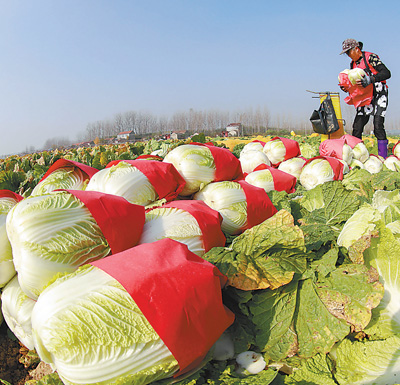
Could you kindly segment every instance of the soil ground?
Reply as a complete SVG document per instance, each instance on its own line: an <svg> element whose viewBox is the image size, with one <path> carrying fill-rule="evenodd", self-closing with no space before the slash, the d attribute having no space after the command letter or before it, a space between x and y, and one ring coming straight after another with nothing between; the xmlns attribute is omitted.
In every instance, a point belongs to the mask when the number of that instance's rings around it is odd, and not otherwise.
<svg viewBox="0 0 400 385"><path fill-rule="evenodd" d="M0 380L4 380L13 385L23 385L30 380L38 380L46 374L53 372L50 367L39 360L36 354L33 354L14 337L9 331L4 321L0 327Z"/></svg>

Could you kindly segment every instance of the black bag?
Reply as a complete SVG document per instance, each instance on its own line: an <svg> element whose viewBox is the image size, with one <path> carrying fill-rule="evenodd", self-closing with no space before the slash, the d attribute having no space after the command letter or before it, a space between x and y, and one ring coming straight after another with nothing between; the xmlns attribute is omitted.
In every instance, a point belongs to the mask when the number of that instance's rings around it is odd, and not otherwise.
<svg viewBox="0 0 400 385"><path fill-rule="evenodd" d="M313 128L314 132L321 134L330 134L338 130L339 130L339 125L330 95L328 94L321 104L318 110L314 110L310 118Z"/></svg>

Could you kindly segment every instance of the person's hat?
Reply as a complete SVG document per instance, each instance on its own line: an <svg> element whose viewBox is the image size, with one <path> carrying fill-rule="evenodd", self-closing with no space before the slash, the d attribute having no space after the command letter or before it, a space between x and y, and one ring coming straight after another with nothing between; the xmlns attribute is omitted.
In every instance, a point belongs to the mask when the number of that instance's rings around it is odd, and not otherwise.
<svg viewBox="0 0 400 385"><path fill-rule="evenodd" d="M347 39L343 41L342 46L342 52L339 54L342 54L348 51L353 48L362 46L362 43L361 43L354 39Z"/></svg>

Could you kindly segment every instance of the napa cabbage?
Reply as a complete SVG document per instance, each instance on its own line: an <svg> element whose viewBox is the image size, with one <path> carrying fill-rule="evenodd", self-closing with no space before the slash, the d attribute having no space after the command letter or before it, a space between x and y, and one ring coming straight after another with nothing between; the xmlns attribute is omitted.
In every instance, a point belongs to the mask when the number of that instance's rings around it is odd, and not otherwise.
<svg viewBox="0 0 400 385"><path fill-rule="evenodd" d="M376 174L380 172L383 168L383 163L381 159L379 157L375 156L370 156L364 163L365 169L371 173L372 174Z"/></svg>
<svg viewBox="0 0 400 385"><path fill-rule="evenodd" d="M55 367L64 384L94 384L98 385L115 384L147 384L173 375L179 368L178 363L141 311L136 303L120 283L102 270L94 266L86 265L57 279L42 292L32 312L32 331L34 343L41 360Z"/></svg>
<svg viewBox="0 0 400 385"><path fill-rule="evenodd" d="M73 195L65 191L60 191L49 194L25 198L12 208L7 216L6 229L12 248L14 264L22 290L33 299L37 298L43 288L54 275L59 272L71 272L84 263L105 257L111 252L110 247L100 228L86 206Z"/></svg>
<svg viewBox="0 0 400 385"><path fill-rule="evenodd" d="M388 169L392 171L396 171L396 172L400 170L400 159L393 155L390 155L385 159L384 164Z"/></svg>
<svg viewBox="0 0 400 385"><path fill-rule="evenodd" d="M16 276L2 289L2 298L1 309L6 323L9 328L22 344L30 350L34 349L31 320L31 315L36 301L27 296L22 290L18 282L18 277Z"/></svg>
<svg viewBox="0 0 400 385"><path fill-rule="evenodd" d="M88 191L95 191L122 196L131 203L146 206L158 199L158 195L154 187L145 175L136 167L126 162L122 161L99 171L90 179L86 189Z"/></svg>
<svg viewBox="0 0 400 385"><path fill-rule="evenodd" d="M275 190L274 184L274 180L270 170L266 169L262 169L264 170L257 170L247 175L245 179L246 182L257 187L262 188L267 192Z"/></svg>
<svg viewBox="0 0 400 385"><path fill-rule="evenodd" d="M15 268L13 263L13 259L11 246L7 235L6 228L6 219L9 212L17 203L17 201L10 197L0 197L0 288L7 284L7 282L11 280L16 273Z"/></svg>
<svg viewBox="0 0 400 385"><path fill-rule="evenodd" d="M87 174L77 167L71 166L64 166L66 167L59 168L50 173L46 178L37 183L37 184L32 191L31 195L34 196L40 195L47 194L57 189L62 189L85 190L90 178Z"/></svg>
<svg viewBox="0 0 400 385"><path fill-rule="evenodd" d="M254 142L250 142L245 144L242 149L239 156L240 157L245 153L249 151L263 151L263 147L264 147L262 143L255 141Z"/></svg>
<svg viewBox="0 0 400 385"><path fill-rule="evenodd" d="M305 164L306 160L300 157L294 157L284 161L279 164L278 169L282 171L286 172L299 179L301 172L302 168Z"/></svg>
<svg viewBox="0 0 400 385"><path fill-rule="evenodd" d="M350 81L353 85L356 84L356 80L358 80L366 76L366 74L364 70L360 68L356 68L348 70L347 74Z"/></svg>
<svg viewBox="0 0 400 385"><path fill-rule="evenodd" d="M265 153L272 164L277 164L281 162L285 159L286 153L286 148L283 142L279 139L275 140L271 140L267 142L263 148L263 152Z"/></svg>
<svg viewBox="0 0 400 385"><path fill-rule="evenodd" d="M334 172L330 164L326 159L317 158L312 160L308 163L303 166L299 179L300 184L307 190L309 190L315 187L320 184L330 181L334 181Z"/></svg>
<svg viewBox="0 0 400 385"><path fill-rule="evenodd" d="M241 164L242 170L245 173L250 173L258 166L262 164L265 164L269 166L272 165L267 156L264 152L255 150L247 151L243 153L244 152L242 152L239 159Z"/></svg>
<svg viewBox="0 0 400 385"><path fill-rule="evenodd" d="M360 161L364 163L369 157L369 152L366 146L362 141L354 146L352 150L353 152L353 158Z"/></svg>
<svg viewBox="0 0 400 385"><path fill-rule="evenodd" d="M199 226L195 218L188 212L182 209L174 207L159 207L151 210L146 213L146 218L141 238L139 243L150 243L165 238L170 238L187 245L189 250L199 256L203 255L205 251L203 241L203 235Z"/></svg>
<svg viewBox="0 0 400 385"><path fill-rule="evenodd" d="M194 195L194 199L203 201L210 207L220 213L223 219L221 226L224 233L232 235L241 233L247 224L247 205L246 196L242 188L239 183L231 181L224 181L220 182L214 182L207 185L204 188Z"/></svg>
<svg viewBox="0 0 400 385"><path fill-rule="evenodd" d="M189 196L198 191L205 185L213 181L215 176L216 166L210 149L205 146L191 145L181 145L170 151L165 157L163 162L172 163L185 180L186 184L180 195L185 196Z"/></svg>

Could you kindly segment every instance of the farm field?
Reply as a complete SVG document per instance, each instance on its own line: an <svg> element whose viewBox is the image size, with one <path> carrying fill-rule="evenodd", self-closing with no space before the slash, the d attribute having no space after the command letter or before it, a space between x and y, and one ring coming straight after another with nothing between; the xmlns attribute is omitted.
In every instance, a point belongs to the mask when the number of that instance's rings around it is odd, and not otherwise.
<svg viewBox="0 0 400 385"><path fill-rule="evenodd" d="M199 135L186 141L164 140L49 151L0 159L0 245L7 253L0 254L0 286L4 319L0 327L0 383L13 385L138 383L195 385L212 384L398 384L400 373L400 337L398 268L400 243L400 147L398 138L389 138L387 157L379 157L376 139L367 136L362 140L346 135L339 139L323 141L317 133L306 137L293 133L286 136L260 136L233 138L212 138ZM219 311L221 323L217 332L204 322L188 336L165 338L158 321L132 293L132 302L114 293L111 301L104 300L118 285L104 279L102 297L95 289L77 305L72 294L51 302L51 298L73 283L99 279L95 269L104 269L102 264L87 265L95 261L109 261L128 250L144 250L152 244L163 256L168 254L157 242L167 239L171 248L183 243L190 258L216 268L225 278L218 278L217 295L221 295L221 304L203 289L193 296L190 282L179 287L180 295L191 303L180 310L189 318L194 307L205 320ZM199 346L194 366L174 380L173 375L183 362L177 352L154 364L152 354L143 355L143 372L125 367L121 354L133 344L142 343L142 334L173 351L197 341ZM151 283L161 280L169 283L169 278L155 278L160 261L156 258L148 277ZM126 308L137 305L142 317L140 323ZM250 365L239 360L243 352L251 352ZM68 309L57 318L55 303ZM105 208L100 215L96 205L100 198ZM85 374L85 380L78 378L75 371ZM196 204L196 215L187 208ZM115 375L111 371L109 361L115 364ZM175 215L186 211L184 219ZM110 210L114 216L104 220ZM131 225L134 235L126 230ZM84 284L79 292L88 290Z"/></svg>

